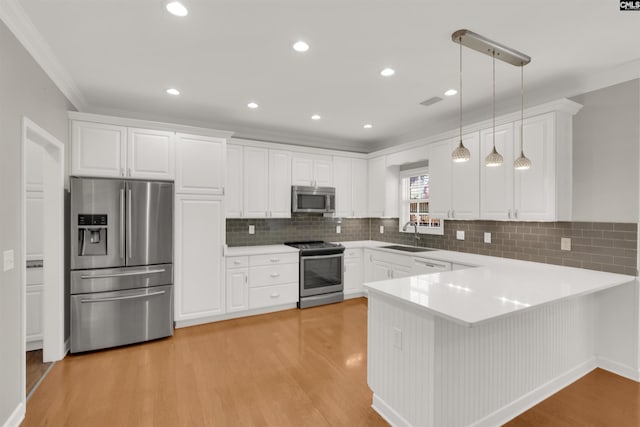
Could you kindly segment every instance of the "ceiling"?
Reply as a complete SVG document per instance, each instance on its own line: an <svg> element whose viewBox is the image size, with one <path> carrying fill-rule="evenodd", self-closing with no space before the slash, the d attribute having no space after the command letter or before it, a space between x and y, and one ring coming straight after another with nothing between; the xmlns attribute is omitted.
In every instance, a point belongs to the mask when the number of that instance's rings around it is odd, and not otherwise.
<svg viewBox="0 0 640 427"><path fill-rule="evenodd" d="M584 92L595 76L636 62L640 57L635 41L640 40L640 13L618 11L618 2L597 0L486 0L431 1L417 0L187 0L189 15L181 19L166 12L163 0L21 0L19 4L83 100L77 107L83 111L176 122L234 131L241 137L367 152L457 127L458 97L444 97L445 90L458 87L458 46L451 41L451 33L464 27L531 56L533 61L524 68L527 106ZM463 55L464 77L464 120L469 123L491 116L491 57L465 48ZM498 114L519 109L519 68L499 61L496 66ZM301 38L311 46L307 53L295 53L291 45ZM437 95L444 100L426 108L420 102ZM379 71L388 66L397 70L393 77L381 77ZM181 95L172 97L164 92L169 87L179 88ZM253 111L246 106L251 100L261 105ZM321 114L322 120L310 120L311 114ZM373 129L363 129L364 123L372 123Z"/></svg>

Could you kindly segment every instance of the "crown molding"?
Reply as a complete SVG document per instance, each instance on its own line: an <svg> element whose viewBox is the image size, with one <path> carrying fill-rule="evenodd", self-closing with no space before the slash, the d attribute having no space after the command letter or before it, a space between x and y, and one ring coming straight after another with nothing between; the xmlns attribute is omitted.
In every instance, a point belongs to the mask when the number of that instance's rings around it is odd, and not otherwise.
<svg viewBox="0 0 640 427"><path fill-rule="evenodd" d="M0 0L0 18L38 64L58 88L77 109L81 110L85 109L87 105L83 95L76 84L73 80L68 72L53 53L49 45L37 29L20 4L18 0Z"/></svg>

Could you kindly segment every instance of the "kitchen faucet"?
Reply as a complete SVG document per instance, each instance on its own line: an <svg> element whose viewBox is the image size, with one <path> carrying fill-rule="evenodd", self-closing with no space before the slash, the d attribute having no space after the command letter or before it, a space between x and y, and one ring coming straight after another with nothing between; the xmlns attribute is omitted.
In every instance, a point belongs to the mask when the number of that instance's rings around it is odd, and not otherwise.
<svg viewBox="0 0 640 427"><path fill-rule="evenodd" d="M418 222L408 221L410 222L405 223L402 229L403 231L407 231L408 226L414 226L414 244L417 248L418 244L418 240L419 242L420 238L418 234Z"/></svg>

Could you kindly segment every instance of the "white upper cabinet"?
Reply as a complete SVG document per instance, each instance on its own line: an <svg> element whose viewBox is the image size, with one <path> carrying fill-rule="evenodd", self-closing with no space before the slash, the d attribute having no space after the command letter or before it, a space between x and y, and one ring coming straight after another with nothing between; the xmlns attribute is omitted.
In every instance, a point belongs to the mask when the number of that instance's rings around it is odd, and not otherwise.
<svg viewBox="0 0 640 427"><path fill-rule="evenodd" d="M226 180L226 211L227 217L234 218L242 218L243 208L243 147L236 145L227 145L226 150L226 171L227 175Z"/></svg>
<svg viewBox="0 0 640 427"><path fill-rule="evenodd" d="M127 176L133 178L156 179L164 179L169 180L174 178L174 166L175 132L132 128L128 128L127 161Z"/></svg>
<svg viewBox="0 0 640 427"><path fill-rule="evenodd" d="M332 166L332 159L328 156L310 155L295 153L292 158L292 163L291 167L292 173L292 185L299 186L332 186L333 177Z"/></svg>
<svg viewBox="0 0 640 427"><path fill-rule="evenodd" d="M429 213L431 217L449 218L451 213L452 195L452 161L451 154L452 150L450 141L442 141L429 145Z"/></svg>
<svg viewBox="0 0 640 427"><path fill-rule="evenodd" d="M286 151L278 150L269 150L269 217L286 218L291 217L291 153Z"/></svg>
<svg viewBox="0 0 640 427"><path fill-rule="evenodd" d="M89 122L72 121L72 155L71 174L81 176L112 177L118 177L125 176L126 161L127 127Z"/></svg>
<svg viewBox="0 0 640 427"><path fill-rule="evenodd" d="M459 143L459 136L450 142L449 160L452 170L451 209L450 218L464 220L477 219L479 215L480 185L479 182L479 162L471 160L467 162L454 163L451 159L451 153ZM479 136L477 132L463 135L463 144L469 149L472 159L477 159L479 152Z"/></svg>
<svg viewBox="0 0 640 427"><path fill-rule="evenodd" d="M393 218L398 217L399 207L399 166L393 166L387 167L385 155L368 160L368 216L373 217L384 217Z"/></svg>
<svg viewBox="0 0 640 427"><path fill-rule="evenodd" d="M367 217L367 160L347 157L333 156L333 183L336 189L336 217Z"/></svg>
<svg viewBox="0 0 640 427"><path fill-rule="evenodd" d="M175 148L175 133L170 131L164 131L134 128L99 123L78 121L73 120L72 125L72 160L71 171L72 175L103 177L125 177L149 179L173 180L174 176Z"/></svg>
<svg viewBox="0 0 640 427"><path fill-rule="evenodd" d="M176 193L187 194L200 194L223 195L225 190L226 140L221 138L199 136L177 133L176 138Z"/></svg>
<svg viewBox="0 0 640 427"><path fill-rule="evenodd" d="M504 158L503 166L489 167L484 166L484 160L493 148L493 129L485 129L480 132L480 143L481 149L479 160L481 165L480 172L480 186L481 190L480 215L481 219L506 220L514 218L513 201L513 177L514 171L513 167L514 151L514 123L510 123L496 127L495 138L496 149Z"/></svg>
<svg viewBox="0 0 640 427"><path fill-rule="evenodd" d="M268 202L269 192L269 150L265 148L249 147L244 147L243 176L243 217L252 218L267 218L269 206Z"/></svg>

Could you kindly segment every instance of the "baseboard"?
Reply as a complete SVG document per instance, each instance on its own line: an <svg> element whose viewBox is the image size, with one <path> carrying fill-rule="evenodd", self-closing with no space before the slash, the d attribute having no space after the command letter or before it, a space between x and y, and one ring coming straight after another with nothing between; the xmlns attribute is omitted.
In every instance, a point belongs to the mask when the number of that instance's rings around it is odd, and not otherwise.
<svg viewBox="0 0 640 427"><path fill-rule="evenodd" d="M384 400L374 393L373 395L372 408L384 419L393 427L412 427L412 425L405 419L387 404Z"/></svg>
<svg viewBox="0 0 640 427"><path fill-rule="evenodd" d="M640 382L640 373L639 371L628 366L604 357L597 356L596 361L599 368L606 370L615 374L632 380L636 382Z"/></svg>
<svg viewBox="0 0 640 427"><path fill-rule="evenodd" d="M282 305L263 308L229 313L213 316L206 316L198 318L182 320L175 321L175 327L180 328L193 326L232 319L264 314L296 308L296 303Z"/></svg>
<svg viewBox="0 0 640 427"><path fill-rule="evenodd" d="M31 351L43 349L43 343L42 339L37 339L39 340L27 341L26 344L26 351Z"/></svg>
<svg viewBox="0 0 640 427"><path fill-rule="evenodd" d="M364 291L358 291L350 293L345 293L344 296L344 300L352 299L356 298L365 297L366 295Z"/></svg>
<svg viewBox="0 0 640 427"><path fill-rule="evenodd" d="M474 427L494 427L498 425L502 425L569 385L598 367L595 356L568 371L515 400L487 416L471 424Z"/></svg>
<svg viewBox="0 0 640 427"><path fill-rule="evenodd" d="M25 417L25 407L24 402L20 402L6 421L4 422L3 427L19 427L21 423Z"/></svg>

